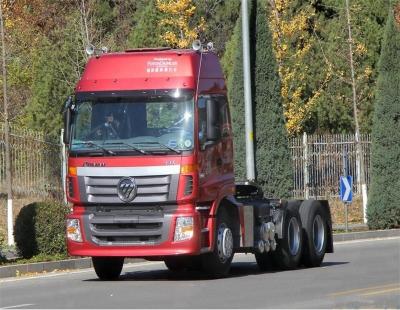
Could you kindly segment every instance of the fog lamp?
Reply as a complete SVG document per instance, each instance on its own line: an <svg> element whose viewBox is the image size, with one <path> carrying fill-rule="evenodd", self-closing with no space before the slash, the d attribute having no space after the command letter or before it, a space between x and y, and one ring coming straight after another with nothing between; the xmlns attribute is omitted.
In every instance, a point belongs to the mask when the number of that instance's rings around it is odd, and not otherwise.
<svg viewBox="0 0 400 310"><path fill-rule="evenodd" d="M77 242L82 242L82 236L79 221L78 219L67 219L67 238L70 240Z"/></svg>
<svg viewBox="0 0 400 310"><path fill-rule="evenodd" d="M193 217L178 217L176 220L176 224L174 237L174 241L181 241L190 239L193 235Z"/></svg>

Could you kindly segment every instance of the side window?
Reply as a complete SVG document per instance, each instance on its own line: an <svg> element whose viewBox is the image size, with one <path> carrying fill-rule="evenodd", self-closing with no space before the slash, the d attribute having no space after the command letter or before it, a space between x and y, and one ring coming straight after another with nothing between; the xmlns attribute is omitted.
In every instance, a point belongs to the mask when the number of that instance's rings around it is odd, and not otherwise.
<svg viewBox="0 0 400 310"><path fill-rule="evenodd" d="M216 125L220 133L220 137L225 137L230 135L229 118L228 108L227 101L225 96L217 95L206 95L199 97L198 101L199 123L199 136L200 146L203 146L207 141L207 106L209 102L211 105L215 106L218 112L215 126Z"/></svg>
<svg viewBox="0 0 400 310"><path fill-rule="evenodd" d="M90 132L92 116L92 104L88 102L85 102L78 106L78 111L75 128L75 133L74 138L80 140L84 140L85 138Z"/></svg>
<svg viewBox="0 0 400 310"><path fill-rule="evenodd" d="M220 117L220 123L221 135L222 137L226 137L230 136L230 127L229 118L228 105L227 100L225 96L220 96L218 101L219 105Z"/></svg>
<svg viewBox="0 0 400 310"><path fill-rule="evenodd" d="M204 145L207 139L207 119L206 100L210 100L209 96L200 96L198 100L198 106L199 126L199 130L198 134L199 138L200 146Z"/></svg>

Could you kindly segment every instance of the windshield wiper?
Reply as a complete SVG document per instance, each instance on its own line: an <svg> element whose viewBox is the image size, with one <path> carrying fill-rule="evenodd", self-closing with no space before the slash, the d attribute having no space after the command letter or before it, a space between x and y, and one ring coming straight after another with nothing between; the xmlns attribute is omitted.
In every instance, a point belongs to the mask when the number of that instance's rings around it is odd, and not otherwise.
<svg viewBox="0 0 400 310"><path fill-rule="evenodd" d="M146 141L142 142L138 142L134 144L154 145L158 145L163 147L167 149L176 153L176 154L180 154L182 153L181 151L168 146L162 143L155 141Z"/></svg>
<svg viewBox="0 0 400 310"><path fill-rule="evenodd" d="M105 148L102 146L98 144L93 142L94 141L84 141L80 142L76 142L75 144L83 144L89 146L96 147L103 151L103 153L106 153L112 155L116 155L116 153L110 150Z"/></svg>
<svg viewBox="0 0 400 310"><path fill-rule="evenodd" d="M136 151L142 154L146 155L150 154L144 150L127 143L123 142L109 142L111 143L106 143L104 144L111 145L123 145L127 146Z"/></svg>

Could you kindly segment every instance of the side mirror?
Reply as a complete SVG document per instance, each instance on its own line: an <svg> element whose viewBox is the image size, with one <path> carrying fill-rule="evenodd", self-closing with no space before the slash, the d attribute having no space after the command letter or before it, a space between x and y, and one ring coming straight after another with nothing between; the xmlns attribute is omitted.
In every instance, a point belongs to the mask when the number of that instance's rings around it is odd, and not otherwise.
<svg viewBox="0 0 400 310"><path fill-rule="evenodd" d="M220 137L219 119L218 106L216 102L211 100L207 100L206 102L207 118L207 140L210 141L217 141Z"/></svg>
<svg viewBox="0 0 400 310"><path fill-rule="evenodd" d="M70 133L71 125L72 113L73 105L73 101L72 96L69 96L67 100L65 102L63 109L63 117L64 127L63 138L63 142L65 145L69 145L71 131Z"/></svg>

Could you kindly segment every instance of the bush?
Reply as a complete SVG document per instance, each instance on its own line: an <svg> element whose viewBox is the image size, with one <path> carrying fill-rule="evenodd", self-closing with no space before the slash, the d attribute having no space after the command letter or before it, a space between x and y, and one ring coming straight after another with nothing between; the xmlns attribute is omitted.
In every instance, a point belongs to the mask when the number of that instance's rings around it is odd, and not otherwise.
<svg viewBox="0 0 400 310"><path fill-rule="evenodd" d="M7 231L2 227L0 227L0 249L6 246L7 244Z"/></svg>
<svg viewBox="0 0 400 310"><path fill-rule="evenodd" d="M15 223L14 234L16 244L23 258L28 258L40 254L53 255L66 253L65 236L65 219L68 209L62 203L53 201L46 201L44 202L36 202L23 207L18 215Z"/></svg>

